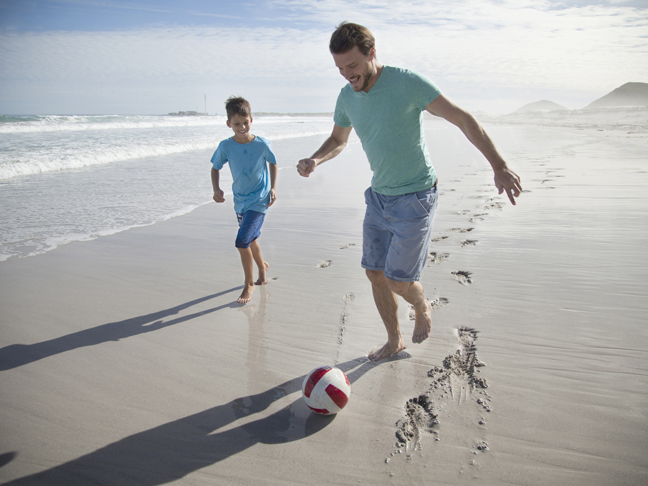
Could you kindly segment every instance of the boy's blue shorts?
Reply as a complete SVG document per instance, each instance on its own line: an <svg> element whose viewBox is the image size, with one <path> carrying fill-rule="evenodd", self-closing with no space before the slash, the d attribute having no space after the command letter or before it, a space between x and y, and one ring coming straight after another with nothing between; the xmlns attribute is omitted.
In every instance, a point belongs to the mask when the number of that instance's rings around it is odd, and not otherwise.
<svg viewBox="0 0 648 486"><path fill-rule="evenodd" d="M363 227L363 248L362 267L369 270L383 271L386 277L397 281L410 282L419 280L426 261L431 236L432 222L438 201L437 185L429 189L414 193L397 196L387 196L376 193L370 188L364 193L367 206Z"/></svg>
<svg viewBox="0 0 648 486"><path fill-rule="evenodd" d="M236 248L249 248L250 244L256 239L260 237L261 231L260 231L265 217L265 213L261 213L253 210L249 210L242 214L237 213L237 217L239 225L239 229L235 243Z"/></svg>

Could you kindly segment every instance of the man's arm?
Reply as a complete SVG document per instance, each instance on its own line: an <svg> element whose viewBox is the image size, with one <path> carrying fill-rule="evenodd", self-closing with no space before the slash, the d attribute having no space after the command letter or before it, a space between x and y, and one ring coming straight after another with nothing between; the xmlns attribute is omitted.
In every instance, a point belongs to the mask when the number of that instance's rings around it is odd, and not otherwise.
<svg viewBox="0 0 648 486"><path fill-rule="evenodd" d="M433 102L426 106L425 110L436 116L441 117L460 128L469 141L483 154L493 168L495 184L500 194L505 191L512 204L516 204L514 197L518 197L522 191L519 175L510 170L488 135L483 128L471 114L456 105L440 94Z"/></svg>
<svg viewBox="0 0 648 486"><path fill-rule="evenodd" d="M211 172L211 179L214 193L213 198L217 203L221 203L225 201L224 192L220 189L219 184L219 171L212 167Z"/></svg>
<svg viewBox="0 0 648 486"><path fill-rule="evenodd" d="M343 151L346 145L353 127L341 127L334 124L332 133L317 151L309 158L303 159L298 162L297 168L300 175L307 178L313 172L318 165L333 158Z"/></svg>

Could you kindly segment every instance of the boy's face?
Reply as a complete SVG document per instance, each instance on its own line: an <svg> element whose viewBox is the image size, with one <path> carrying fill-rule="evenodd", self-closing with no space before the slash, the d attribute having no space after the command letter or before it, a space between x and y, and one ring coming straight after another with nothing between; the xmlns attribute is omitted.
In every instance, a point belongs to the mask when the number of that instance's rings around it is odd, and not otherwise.
<svg viewBox="0 0 648 486"><path fill-rule="evenodd" d="M227 122L227 126L233 130L235 140L240 141L249 141L251 137L250 130L251 124L253 120L251 116L242 116L235 113Z"/></svg>

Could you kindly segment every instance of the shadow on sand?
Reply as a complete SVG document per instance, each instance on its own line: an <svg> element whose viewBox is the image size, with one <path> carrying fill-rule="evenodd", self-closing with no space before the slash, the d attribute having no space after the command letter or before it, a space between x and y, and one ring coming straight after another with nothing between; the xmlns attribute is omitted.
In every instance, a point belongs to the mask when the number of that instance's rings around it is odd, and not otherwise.
<svg viewBox="0 0 648 486"><path fill-rule="evenodd" d="M29 345L15 344L0 349L0 371L4 371L19 367L46 358L80 348L123 339L169 327L226 308L241 306L235 302L229 303L179 318L166 321L164 319L178 314L182 311L193 306L243 288L239 286L194 300L178 306L150 314L116 322L106 324L67 335L58 338Z"/></svg>
<svg viewBox="0 0 648 486"><path fill-rule="evenodd" d="M242 452L256 444L281 444L302 439L320 431L332 422L336 416L323 416L312 413L306 406L300 396L287 406L270 415L221 432L217 431L241 419L263 411L276 401L295 392L300 392L305 375L293 379L259 394L247 396L127 437L79 458L44 471L5 483L9 485L58 484L118 484L159 485L182 478L191 473L219 462ZM369 361L365 356L336 365L345 372L352 383L380 364ZM17 456L16 451L0 456L0 461L7 463Z"/></svg>

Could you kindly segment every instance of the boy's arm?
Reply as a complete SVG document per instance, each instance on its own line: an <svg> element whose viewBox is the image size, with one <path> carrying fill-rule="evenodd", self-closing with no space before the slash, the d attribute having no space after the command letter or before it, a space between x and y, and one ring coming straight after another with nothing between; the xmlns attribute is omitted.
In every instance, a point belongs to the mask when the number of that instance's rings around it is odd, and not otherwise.
<svg viewBox="0 0 648 486"><path fill-rule="evenodd" d="M220 176L219 171L212 167L211 172L211 179L214 193L213 198L215 202L220 203L225 202L224 193L220 188L219 183Z"/></svg>
<svg viewBox="0 0 648 486"><path fill-rule="evenodd" d="M309 158L303 159L298 162L297 168L300 175L307 177L313 172L318 165L333 158L343 151L346 145L353 127L341 127L335 124L332 133L317 151Z"/></svg>
<svg viewBox="0 0 648 486"><path fill-rule="evenodd" d="M270 196L270 200L266 207L273 205L276 200L276 186L278 173L278 169L276 165L277 164L269 163L269 168L271 183Z"/></svg>

